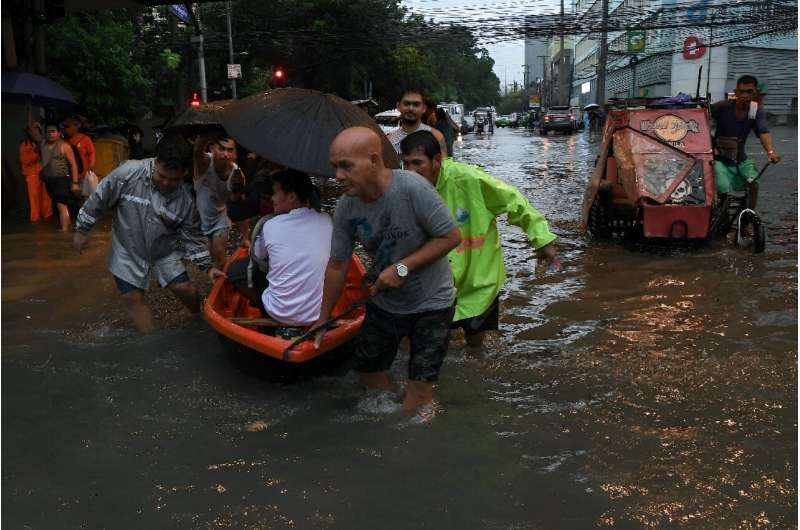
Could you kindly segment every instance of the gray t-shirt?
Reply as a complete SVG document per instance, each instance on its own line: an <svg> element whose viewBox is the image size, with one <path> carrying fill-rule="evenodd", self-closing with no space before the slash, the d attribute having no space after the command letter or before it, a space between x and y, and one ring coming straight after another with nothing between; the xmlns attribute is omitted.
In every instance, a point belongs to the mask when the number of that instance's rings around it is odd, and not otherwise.
<svg viewBox="0 0 800 530"><path fill-rule="evenodd" d="M416 251L432 238L444 236L456 226L452 215L434 188L425 180L415 173L401 170L393 170L393 180L383 196L373 202L364 202L359 197L343 196L338 200L334 214L334 224L331 253L333 259L341 261L349 260L357 240L361 243L373 261L367 276L368 281L374 281L382 270ZM453 277L446 255L425 267L409 273L403 285L396 289L385 289L376 295L371 301L385 311L398 314L410 314L445 309L453 304L455 297Z"/></svg>
<svg viewBox="0 0 800 530"><path fill-rule="evenodd" d="M230 178L224 180L218 176L214 167L214 159L212 153L205 153L209 160L209 165L205 173L194 178L194 187L196 194L196 203L200 216L202 232L209 237L216 232L230 227L230 222L227 215L227 202L231 193L229 188Z"/></svg>

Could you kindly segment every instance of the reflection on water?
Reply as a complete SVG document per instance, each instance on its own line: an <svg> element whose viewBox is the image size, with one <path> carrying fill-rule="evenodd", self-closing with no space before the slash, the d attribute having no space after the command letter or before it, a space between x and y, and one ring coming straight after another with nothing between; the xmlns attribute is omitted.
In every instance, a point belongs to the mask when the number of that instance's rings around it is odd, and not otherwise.
<svg viewBox="0 0 800 530"><path fill-rule="evenodd" d="M67 240L46 229L13 228L3 233L3 475L5 522L14 527L50 528L55 520L70 528L479 528L502 529L604 528L787 528L796 518L797 311L796 153L787 153L786 168L765 180L760 198L770 237L765 255L754 256L720 241L698 248L654 248L588 240L577 233L581 196L595 157L596 139L587 134L542 137L522 130L499 129L493 136L465 136L455 155L518 187L551 222L565 267L557 274L541 271L522 231L499 220L509 277L502 296L501 333L489 337L482 353L467 352L460 336L454 338L437 390L441 404L412 418L397 410L409 353L403 348L392 372L399 385L388 393L362 395L347 365L309 381L283 385L240 372L203 321L175 311L180 306L160 289L150 293L164 330L144 339L129 332L105 264L107 224L93 238L87 255L74 257ZM322 183L327 205L332 205L338 192L334 182ZM794 134L796 130L776 130L776 141Z"/></svg>

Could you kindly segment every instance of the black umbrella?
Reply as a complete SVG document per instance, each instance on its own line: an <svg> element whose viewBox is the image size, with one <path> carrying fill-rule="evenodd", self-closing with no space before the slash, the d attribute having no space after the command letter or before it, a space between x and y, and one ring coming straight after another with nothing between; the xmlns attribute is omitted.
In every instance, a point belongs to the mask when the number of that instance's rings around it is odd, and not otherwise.
<svg viewBox="0 0 800 530"><path fill-rule="evenodd" d="M196 107L190 107L176 116L167 123L164 128L187 134L194 133L198 133L222 128L220 115L222 110L234 100L220 100L202 104Z"/></svg>
<svg viewBox="0 0 800 530"><path fill-rule="evenodd" d="M222 123L229 134L241 145L276 163L315 175L333 176L334 172L329 162L328 150L335 136L346 128L354 126L368 127L376 132L383 142L383 157L388 167L399 168L399 160L393 147L379 127L362 109L339 97L312 90L293 88L283 88L257 94L232 103L221 113Z"/></svg>

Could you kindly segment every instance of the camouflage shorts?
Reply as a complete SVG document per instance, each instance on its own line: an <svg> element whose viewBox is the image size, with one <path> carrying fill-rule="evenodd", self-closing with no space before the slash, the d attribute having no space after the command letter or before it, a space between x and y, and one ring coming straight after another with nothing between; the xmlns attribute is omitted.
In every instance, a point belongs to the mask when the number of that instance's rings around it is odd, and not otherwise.
<svg viewBox="0 0 800 530"><path fill-rule="evenodd" d="M446 309L421 313L402 315L387 312L372 304L367 304L365 319L360 332L354 359L356 370L367 374L389 370L396 356L399 343L403 337L409 337L410 343L409 379L419 381L436 381L447 350L450 324L454 313L454 306Z"/></svg>

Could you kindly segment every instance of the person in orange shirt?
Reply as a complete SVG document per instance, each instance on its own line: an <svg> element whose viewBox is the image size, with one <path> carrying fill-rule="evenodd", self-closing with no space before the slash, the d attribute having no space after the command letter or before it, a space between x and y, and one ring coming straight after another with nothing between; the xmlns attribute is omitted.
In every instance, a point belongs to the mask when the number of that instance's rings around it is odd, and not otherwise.
<svg viewBox="0 0 800 530"><path fill-rule="evenodd" d="M25 138L19 147L19 156L21 167L21 171L26 181L30 208L30 218L31 222L37 222L41 219L48 219L53 216L52 202L41 179L40 174L42 168L40 156L37 143L26 131Z"/></svg>
<svg viewBox="0 0 800 530"><path fill-rule="evenodd" d="M79 132L81 121L75 117L70 117L64 121L64 130L67 142L71 145L77 148L81 158L82 166L82 170L78 177L81 181L89 170L93 170L95 165L95 149L91 138L86 134Z"/></svg>

